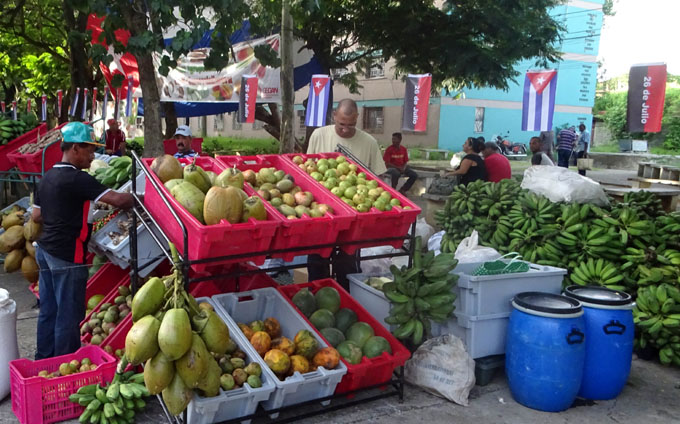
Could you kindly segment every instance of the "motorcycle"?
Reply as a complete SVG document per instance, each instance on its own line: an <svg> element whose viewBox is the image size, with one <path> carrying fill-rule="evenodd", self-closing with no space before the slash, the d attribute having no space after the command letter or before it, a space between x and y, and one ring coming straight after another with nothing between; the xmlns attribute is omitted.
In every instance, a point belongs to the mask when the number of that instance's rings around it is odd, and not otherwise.
<svg viewBox="0 0 680 424"><path fill-rule="evenodd" d="M509 140L509 131L505 138L500 135L495 135L493 138L494 142L498 145L500 152L505 156L509 158L522 158L526 157L527 153L527 149L524 143L515 143Z"/></svg>

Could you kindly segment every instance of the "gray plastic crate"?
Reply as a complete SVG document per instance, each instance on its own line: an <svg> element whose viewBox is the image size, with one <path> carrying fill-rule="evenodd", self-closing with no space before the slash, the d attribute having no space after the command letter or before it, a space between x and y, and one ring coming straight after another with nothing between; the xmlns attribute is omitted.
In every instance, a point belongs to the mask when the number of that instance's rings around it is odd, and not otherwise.
<svg viewBox="0 0 680 424"><path fill-rule="evenodd" d="M251 291L216 295L212 299L221 317L232 327L237 327L236 322L248 323L257 320L263 320L268 317L275 317L279 322L281 327L282 335L292 340L298 331L306 329L315 334L315 330L301 317L275 288L263 288ZM333 394L337 385L348 370L342 361L335 369L329 370L319 366L316 371L303 374L296 372L291 376L286 377L284 381L279 380L258 355L264 372L268 373L274 380L277 389L270 398L262 403L265 410L271 410L329 396ZM247 347L254 350L241 331L234 331L233 336L242 343L247 343ZM320 348L328 346L321 338L317 338ZM271 418L276 418L279 413L271 414ZM325 401L321 403L326 405L331 401Z"/></svg>
<svg viewBox="0 0 680 424"><path fill-rule="evenodd" d="M224 320L228 327L231 337L237 345L246 355L248 363L252 362L259 363L263 369L261 376L262 388L252 388L246 382L241 388L229 391L220 390L220 394L215 397L208 398L195 394L187 409L187 422L193 424L206 424L225 421L247 416L254 413L259 403L268 399L276 388L274 382L276 378L265 372L259 356L246 341L233 336L241 331L228 320ZM210 298L203 297L195 299L199 302L205 302L210 303L217 310L214 302ZM248 424L252 420L242 420L242 424Z"/></svg>
<svg viewBox="0 0 680 424"><path fill-rule="evenodd" d="M460 277L455 289L458 295L455 302L456 312L469 316L485 316L493 314L510 313L512 309L511 301L516 294L528 291L536 291L557 294L561 292L563 278L568 270L549 266L538 265L529 263L530 268L528 272L508 274L481 276L470 275L484 262L476 263L461 263L454 270Z"/></svg>
<svg viewBox="0 0 680 424"><path fill-rule="evenodd" d="M474 359L493 355L504 354L507 329L510 313L505 313L483 316L469 316L456 312L455 317L443 324L432 323L432 336L437 337L444 334L451 334L460 338L466 345L468 354Z"/></svg>
<svg viewBox="0 0 680 424"><path fill-rule="evenodd" d="M383 292L372 287L364 283L369 277L392 277L391 274L372 275L364 274L348 274L350 292L351 296L373 316L381 324L389 330L391 326L387 325L384 320L389 314L391 307L389 300L387 300Z"/></svg>

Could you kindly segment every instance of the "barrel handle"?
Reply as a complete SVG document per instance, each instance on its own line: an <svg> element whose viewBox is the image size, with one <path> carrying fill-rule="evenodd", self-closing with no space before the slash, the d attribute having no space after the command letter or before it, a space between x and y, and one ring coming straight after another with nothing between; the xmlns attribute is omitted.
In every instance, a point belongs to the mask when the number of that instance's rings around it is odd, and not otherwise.
<svg viewBox="0 0 680 424"><path fill-rule="evenodd" d="M579 330L575 328L572 328L571 332L566 336L566 340L569 345L582 343L584 340L584 333Z"/></svg>
<svg viewBox="0 0 680 424"><path fill-rule="evenodd" d="M613 320L603 326L603 330L606 335L615 334L619 335L623 335L626 329L626 326L619 321L617 320Z"/></svg>

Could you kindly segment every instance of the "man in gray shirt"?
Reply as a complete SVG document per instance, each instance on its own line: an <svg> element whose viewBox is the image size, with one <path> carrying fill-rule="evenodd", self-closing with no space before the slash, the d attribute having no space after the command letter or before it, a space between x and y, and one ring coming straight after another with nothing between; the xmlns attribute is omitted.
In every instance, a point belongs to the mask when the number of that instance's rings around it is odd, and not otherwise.
<svg viewBox="0 0 680 424"><path fill-rule="evenodd" d="M554 166L554 162L542 151L541 146L541 139L538 137L532 137L530 140L530 149L533 154L531 161L531 165L543 165Z"/></svg>
<svg viewBox="0 0 680 424"><path fill-rule="evenodd" d="M554 141L555 139L553 131L542 131L539 136L540 141L541 151L545 153L549 158L553 158L554 146Z"/></svg>

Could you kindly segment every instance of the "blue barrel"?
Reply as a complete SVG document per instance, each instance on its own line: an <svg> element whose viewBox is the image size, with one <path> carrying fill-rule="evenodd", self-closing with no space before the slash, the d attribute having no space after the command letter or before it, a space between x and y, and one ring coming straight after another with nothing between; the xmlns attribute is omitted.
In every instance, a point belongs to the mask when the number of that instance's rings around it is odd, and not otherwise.
<svg viewBox="0 0 680 424"><path fill-rule="evenodd" d="M583 310L579 301L565 296L536 292L525 292L515 296L512 302L513 310L510 315L506 341L506 373L513 398L519 403L530 408L550 412L557 412L569 408L573 403L581 385L585 355Z"/></svg>
<svg viewBox="0 0 680 424"><path fill-rule="evenodd" d="M580 301L583 305L586 337L586 355L583 378L579 393L580 397L595 400L606 400L616 398L627 382L631 366L634 338L634 327L632 310L633 302L630 295L620 291L599 287L570 286L565 290L564 294Z"/></svg>

